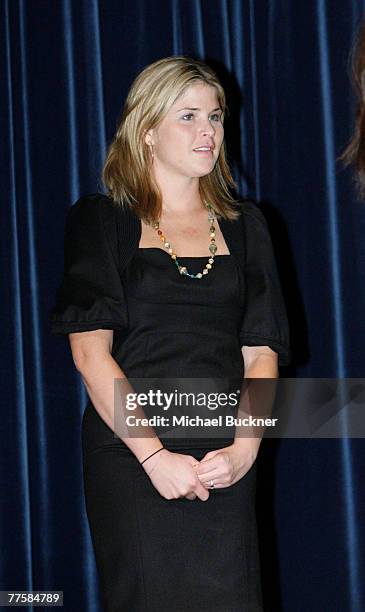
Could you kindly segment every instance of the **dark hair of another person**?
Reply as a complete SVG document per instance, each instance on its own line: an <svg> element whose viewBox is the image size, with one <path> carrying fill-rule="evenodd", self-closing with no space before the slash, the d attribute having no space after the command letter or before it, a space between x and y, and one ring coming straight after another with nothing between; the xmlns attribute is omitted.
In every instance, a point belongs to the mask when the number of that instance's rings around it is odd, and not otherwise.
<svg viewBox="0 0 365 612"><path fill-rule="evenodd" d="M351 81L357 97L356 118L353 133L349 143L340 158L346 166L352 164L354 168L355 172L354 178L356 185L357 194L361 199L365 199L365 18L361 23L357 31L349 59L349 63L351 75Z"/></svg>

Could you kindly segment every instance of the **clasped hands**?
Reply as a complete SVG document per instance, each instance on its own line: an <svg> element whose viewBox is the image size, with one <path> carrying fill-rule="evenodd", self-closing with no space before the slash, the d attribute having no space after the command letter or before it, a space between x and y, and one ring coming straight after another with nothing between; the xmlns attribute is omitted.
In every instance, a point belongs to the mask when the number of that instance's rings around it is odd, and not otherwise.
<svg viewBox="0 0 365 612"><path fill-rule="evenodd" d="M208 452L200 461L192 456L163 450L150 460L151 465L145 470L154 486L165 499L172 499L185 498L192 500L198 498L203 501L208 500L212 480L214 484L214 489L229 487L241 479L251 468L256 458L261 440L260 438L237 438L230 446Z"/></svg>

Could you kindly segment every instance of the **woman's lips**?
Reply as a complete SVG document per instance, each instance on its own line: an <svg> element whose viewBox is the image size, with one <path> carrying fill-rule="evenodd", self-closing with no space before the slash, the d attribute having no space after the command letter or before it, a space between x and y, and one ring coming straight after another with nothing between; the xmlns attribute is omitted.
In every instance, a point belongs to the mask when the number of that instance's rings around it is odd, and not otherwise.
<svg viewBox="0 0 365 612"><path fill-rule="evenodd" d="M204 156L209 157L213 155L213 150L209 149L211 150L192 150L196 153L202 156Z"/></svg>

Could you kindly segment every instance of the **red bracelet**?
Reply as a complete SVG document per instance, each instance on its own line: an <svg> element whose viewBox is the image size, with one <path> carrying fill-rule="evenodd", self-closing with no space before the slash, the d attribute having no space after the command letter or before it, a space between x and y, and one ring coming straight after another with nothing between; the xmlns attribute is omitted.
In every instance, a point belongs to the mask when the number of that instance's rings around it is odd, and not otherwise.
<svg viewBox="0 0 365 612"><path fill-rule="evenodd" d="M141 465L150 458L157 453L164 449L165 447L162 446L161 448L154 452L149 456L143 460L140 464Z"/></svg>

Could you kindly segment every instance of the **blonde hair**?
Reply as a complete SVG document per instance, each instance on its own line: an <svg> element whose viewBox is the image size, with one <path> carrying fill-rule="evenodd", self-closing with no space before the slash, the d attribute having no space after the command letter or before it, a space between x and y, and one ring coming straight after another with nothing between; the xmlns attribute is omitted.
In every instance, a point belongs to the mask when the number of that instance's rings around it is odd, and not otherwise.
<svg viewBox="0 0 365 612"><path fill-rule="evenodd" d="M202 62L185 56L171 56L159 60L149 65L139 73L130 88L114 138L109 147L102 174L102 178L110 196L122 206L130 206L138 216L148 222L159 219L162 207L162 195L151 170L152 160L150 148L145 142L145 133L159 124L177 99L189 86L198 82L202 82L215 88L222 113L222 122L227 109L225 93L216 75L211 68ZM239 215L236 205L237 201L231 195L229 190L236 187L227 162L225 145L224 141L214 168L210 174L199 179L199 189L202 200L210 202L218 215L228 219L236 219Z"/></svg>

